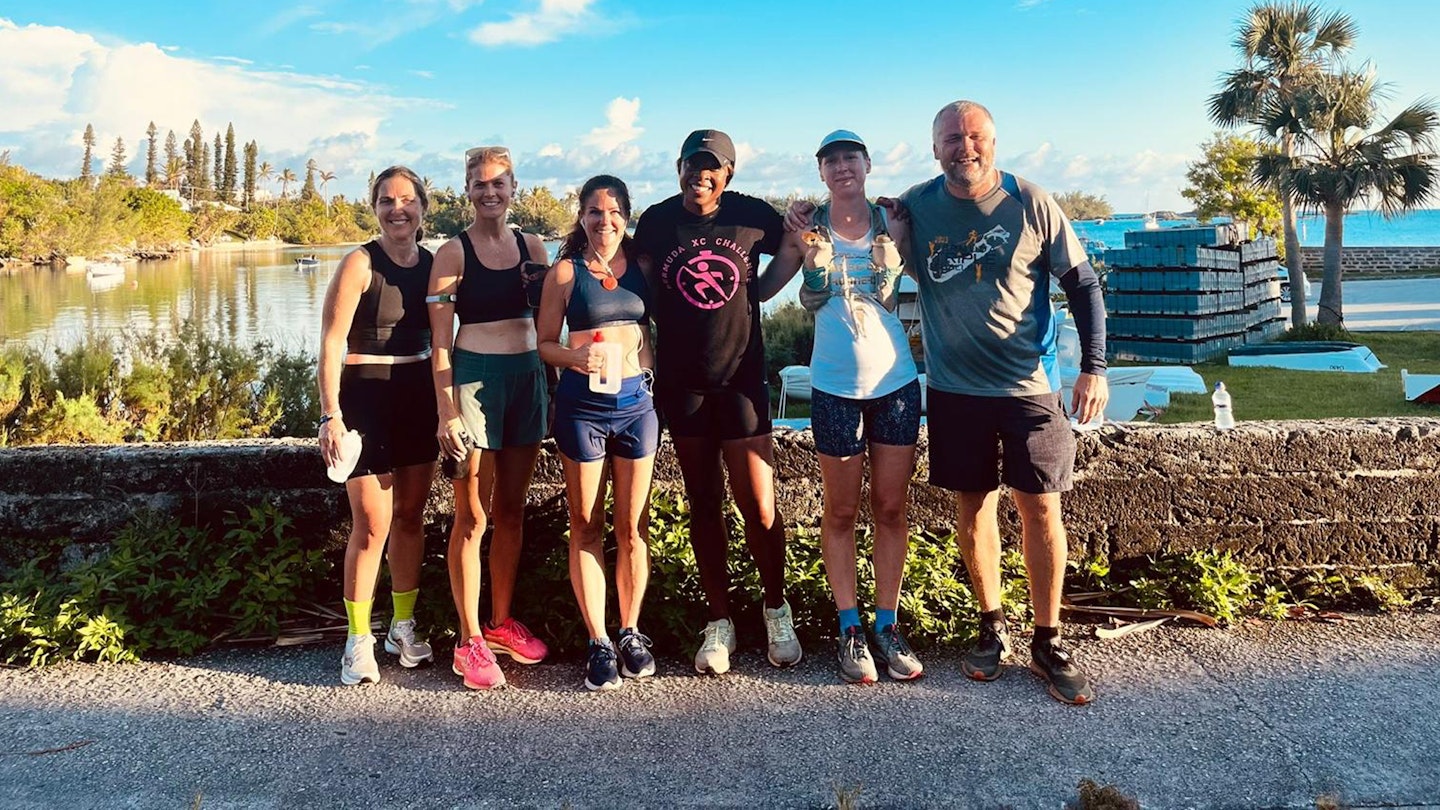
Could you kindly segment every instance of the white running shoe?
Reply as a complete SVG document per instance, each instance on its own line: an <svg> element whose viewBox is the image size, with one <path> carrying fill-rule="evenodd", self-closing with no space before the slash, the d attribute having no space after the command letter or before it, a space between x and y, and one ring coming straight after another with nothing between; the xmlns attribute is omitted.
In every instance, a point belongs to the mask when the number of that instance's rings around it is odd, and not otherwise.
<svg viewBox="0 0 1440 810"><path fill-rule="evenodd" d="M700 673L724 674L730 670L730 656L737 648L734 626L729 618L710 621L703 631L703 641L695 657L695 669Z"/></svg>
<svg viewBox="0 0 1440 810"><path fill-rule="evenodd" d="M768 639L768 648L767 657L770 663L777 667L788 667L799 663L803 654L800 644L796 636L790 607L785 600L780 608L774 609L767 608L763 610Z"/></svg>
<svg viewBox="0 0 1440 810"><path fill-rule="evenodd" d="M374 655L375 637L370 634L353 634L348 636L342 660L340 681L345 685L356 685L364 682L379 683L381 679L377 662Z"/></svg>
<svg viewBox="0 0 1440 810"><path fill-rule="evenodd" d="M433 661L434 657L432 648L428 642L415 640L415 621L411 619L394 622L389 629L384 644L386 652L398 656L400 665L406 668L412 668L426 661Z"/></svg>

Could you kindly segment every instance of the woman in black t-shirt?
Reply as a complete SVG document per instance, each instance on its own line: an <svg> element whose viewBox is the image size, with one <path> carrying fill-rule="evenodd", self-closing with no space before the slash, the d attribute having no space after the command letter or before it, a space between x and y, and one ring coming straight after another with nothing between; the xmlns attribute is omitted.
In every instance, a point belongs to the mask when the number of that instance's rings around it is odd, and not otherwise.
<svg viewBox="0 0 1440 810"><path fill-rule="evenodd" d="M634 235L651 277L657 335L656 399L671 433L691 508L691 537L710 616L694 663L698 672L724 673L737 643L728 603L727 538L723 517L725 464L733 497L743 516L746 542L762 579L770 663L786 667L800 661L801 652L784 592L785 539L783 522L775 503L770 411L760 324L757 271L761 252L775 257L767 271L796 272L801 252L798 235L786 236L780 215L763 200L724 190L734 173L735 151L729 136L716 130L698 130L687 137L677 164L681 193L645 210Z"/></svg>

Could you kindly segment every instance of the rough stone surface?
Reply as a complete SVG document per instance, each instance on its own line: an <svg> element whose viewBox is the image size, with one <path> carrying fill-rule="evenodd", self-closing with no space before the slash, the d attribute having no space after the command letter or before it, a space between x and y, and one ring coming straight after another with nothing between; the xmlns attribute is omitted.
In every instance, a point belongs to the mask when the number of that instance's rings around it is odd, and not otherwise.
<svg viewBox="0 0 1440 810"><path fill-rule="evenodd" d="M1440 246L1346 247L1342 251L1342 271L1347 277L1360 276L1381 276L1403 272L1440 270ZM1307 274L1316 279L1323 271L1323 247L1302 247L1302 263Z"/></svg>
<svg viewBox="0 0 1440 810"><path fill-rule="evenodd" d="M1255 565L1362 564L1433 561L1440 550L1440 418L1245 423L1224 434L1202 426L1117 425L1079 436L1076 489L1064 497L1073 554L1104 553L1115 561L1198 548L1226 548ZM154 445L32 447L0 450L0 536L10 544L66 538L79 543L102 543L140 509L156 509L189 520L214 520L257 503L273 503L294 519L297 532L319 544L340 543L349 526L344 490L325 479L313 441L289 440ZM777 499L782 516L792 526L817 527L823 508L819 469L809 431L778 431L775 438ZM943 534L953 530L953 497L927 484L929 463L922 431L911 497L910 520L914 527ZM544 444L531 491L529 521L551 520L564 514L563 473L552 442ZM450 514L450 483L437 475L428 507L430 530L443 532ZM679 492L681 474L667 442L657 458L656 489ZM1018 521L1007 500L1000 516L1006 537L1018 537Z"/></svg>

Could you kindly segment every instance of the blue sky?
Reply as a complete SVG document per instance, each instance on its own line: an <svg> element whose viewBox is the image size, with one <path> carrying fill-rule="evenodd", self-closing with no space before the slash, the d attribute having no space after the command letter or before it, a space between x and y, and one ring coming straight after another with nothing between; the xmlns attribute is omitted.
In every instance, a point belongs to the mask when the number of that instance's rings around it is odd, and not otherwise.
<svg viewBox="0 0 1440 810"><path fill-rule="evenodd" d="M726 129L740 146L735 189L755 193L821 192L812 152L822 135L837 127L852 128L867 140L875 164L868 191L891 194L935 174L928 129L936 108L957 98L985 103L998 119L998 164L1055 191L1078 189L1105 195L1119 211L1182 209L1183 170L1215 128L1205 118L1205 103L1221 72L1236 66L1232 31L1249 2L1051 0L861 3L846 0L688 3L603 0L434 0L162 3L138 2L0 3L0 146L14 161L47 176L74 176L78 171L83 127L94 124L103 158L118 135L127 141L135 170L143 169L144 129L150 120L183 140L198 117L208 139L233 121L239 141L258 140L262 159L302 174L307 158L338 175L327 191L359 195L370 171L405 162L440 186L462 184L461 154L472 145L501 143L517 153L519 182L570 189L599 171L626 178L641 206L675 192L674 157L687 131L705 126ZM1440 4L1429 0L1327 3L1354 16L1362 31L1352 61L1370 60L1393 91L1390 112L1417 98L1440 95L1440 65L1428 43L1440 26Z"/></svg>

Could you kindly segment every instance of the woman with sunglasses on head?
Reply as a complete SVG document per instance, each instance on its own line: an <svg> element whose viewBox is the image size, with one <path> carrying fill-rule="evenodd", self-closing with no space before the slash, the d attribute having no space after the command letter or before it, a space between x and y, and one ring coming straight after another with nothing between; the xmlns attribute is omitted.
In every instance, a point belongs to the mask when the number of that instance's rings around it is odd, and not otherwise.
<svg viewBox="0 0 1440 810"><path fill-rule="evenodd" d="M434 335L434 379L439 421L437 435L455 491L455 520L446 554L459 623L459 643L453 655L453 669L469 688L485 689L505 684L493 652L503 652L519 663L538 663L548 652L546 645L510 614L521 548L524 508L540 442L546 430L547 394L543 369L538 353L532 306L527 296L527 275L532 267L543 271L546 254L540 237L509 227L506 217L516 186L511 155L505 147L480 147L466 152L466 194L476 213L473 223L437 251L430 283L430 320ZM480 544L488 523L494 526L488 557L491 589L491 619L482 626L478 615L481 584Z"/></svg>
<svg viewBox="0 0 1440 810"><path fill-rule="evenodd" d="M354 430L361 438L358 458L345 484L353 521L345 555L343 593L349 628L340 677L345 685L380 681L371 631L371 609L382 556L388 547L394 612L384 645L406 668L434 658L429 644L415 639L414 613L423 554L423 511L433 479L437 452L430 367L431 333L424 304L433 256L418 244L428 199L422 180L406 167L392 166L379 174L371 189L370 201L381 230L379 237L344 256L326 291L322 313L322 333L317 376L323 413L318 443L327 467L342 467L342 457L349 454L347 434Z"/></svg>
<svg viewBox="0 0 1440 810"><path fill-rule="evenodd" d="M873 684L879 674L860 616L857 591L856 522L868 455L875 586L874 652L894 680L910 680L923 675L923 666L901 634L896 619L908 546L907 505L921 410L921 396L916 367L904 329L894 310L902 264L891 233L901 234L904 224L889 222L885 209L866 200L865 183L872 164L864 141L853 132L839 129L823 137L815 158L830 198L813 212L814 231L808 233L800 302L816 314L812 369L811 423L824 489L824 512L821 519L822 556L839 617L838 669L842 681ZM774 295L794 274L766 277L761 295Z"/></svg>
<svg viewBox="0 0 1440 810"><path fill-rule="evenodd" d="M649 386L653 359L649 330L649 285L638 264L634 242L625 232L632 205L628 189L620 179L602 174L587 181L580 190L580 214L545 281L537 323L540 352L546 362L563 370L556 394L555 436L565 470L570 529L569 567L571 580L589 636L585 686L591 690L612 690L622 685L621 677L646 678L656 670L649 639L638 631L638 617L649 573L648 536L648 499L660 429ZM614 486L614 523L617 546L616 581L621 626L618 651L607 635L605 619L606 588L604 564L605 515L604 498L607 469ZM591 381L594 374L619 377L607 390L595 391ZM603 346L619 346L620 368L608 368ZM568 329L568 341L560 343L562 322Z"/></svg>

